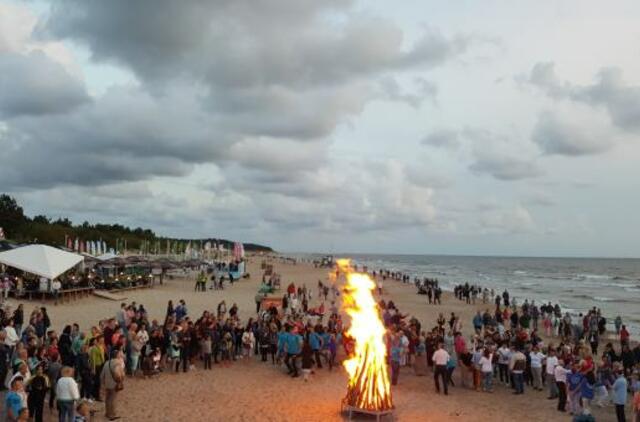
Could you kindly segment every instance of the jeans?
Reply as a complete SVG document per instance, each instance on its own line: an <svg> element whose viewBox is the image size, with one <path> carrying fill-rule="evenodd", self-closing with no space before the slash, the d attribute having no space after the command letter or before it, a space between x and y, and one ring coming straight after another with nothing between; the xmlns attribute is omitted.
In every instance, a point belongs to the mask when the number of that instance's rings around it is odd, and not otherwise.
<svg viewBox="0 0 640 422"><path fill-rule="evenodd" d="M483 372L482 374L483 386L483 390L486 391L492 391L493 377L493 373L491 372Z"/></svg>
<svg viewBox="0 0 640 422"><path fill-rule="evenodd" d="M576 391L574 391L570 393L570 412L575 415L581 414L581 409L582 411L580 400L581 402L581 392L579 389Z"/></svg>
<svg viewBox="0 0 640 422"><path fill-rule="evenodd" d="M101 375L101 374L103 366L103 365L96 366L95 373L93 376L92 391L92 395L93 399L98 400L100 400Z"/></svg>
<svg viewBox="0 0 640 422"><path fill-rule="evenodd" d="M617 422L626 422L625 409L625 405L615 404L616 410Z"/></svg>
<svg viewBox="0 0 640 422"><path fill-rule="evenodd" d="M449 394L448 393L448 381L447 370L445 365L435 365L434 374L434 380L437 393L440 392L439 379L437 378L441 377L444 391L445 395Z"/></svg>
<svg viewBox="0 0 640 422"><path fill-rule="evenodd" d="M74 401L58 401L59 415L59 422L72 422L74 417Z"/></svg>
<svg viewBox="0 0 640 422"><path fill-rule="evenodd" d="M502 364L501 362L498 366L499 372L500 382L503 382L507 384L509 383L509 377L508 364Z"/></svg>
<svg viewBox="0 0 640 422"><path fill-rule="evenodd" d="M567 394L566 389L566 384L563 382L556 382L557 387L559 395L558 396L559 400L558 401L558 405L557 409L561 411L565 411L566 409Z"/></svg>
<svg viewBox="0 0 640 422"><path fill-rule="evenodd" d="M391 361L391 384L393 385L397 385L399 376L400 366L400 362L398 361Z"/></svg>
<svg viewBox="0 0 640 422"><path fill-rule="evenodd" d="M542 368L541 367L537 367L537 368L532 367L531 370L533 378L533 387L537 389L541 389L542 387L542 380L541 376L542 372Z"/></svg>
<svg viewBox="0 0 640 422"><path fill-rule="evenodd" d="M556 383L555 378L553 374L549 374L547 373L546 375L549 388L549 398L557 398L559 393L557 384Z"/></svg>
<svg viewBox="0 0 640 422"><path fill-rule="evenodd" d="M513 374L513 378L515 391L518 395L524 393L524 379L522 371L518 373L514 372Z"/></svg>
<svg viewBox="0 0 640 422"><path fill-rule="evenodd" d="M322 365L320 355L320 351L318 350L313 350L314 354L316 365L318 369L322 369Z"/></svg>
<svg viewBox="0 0 640 422"><path fill-rule="evenodd" d="M297 358L297 354L286 353L285 360L284 360L290 374L294 376L298 376L298 370L296 360Z"/></svg>
<svg viewBox="0 0 640 422"><path fill-rule="evenodd" d="M132 374L135 374L135 372L138 368L140 354L139 356L139 353L131 353L129 359L130 367L129 369Z"/></svg>
<svg viewBox="0 0 640 422"><path fill-rule="evenodd" d="M43 412L45 400L46 391L32 391L28 396L28 408L30 416L33 417L35 422L43 422Z"/></svg>

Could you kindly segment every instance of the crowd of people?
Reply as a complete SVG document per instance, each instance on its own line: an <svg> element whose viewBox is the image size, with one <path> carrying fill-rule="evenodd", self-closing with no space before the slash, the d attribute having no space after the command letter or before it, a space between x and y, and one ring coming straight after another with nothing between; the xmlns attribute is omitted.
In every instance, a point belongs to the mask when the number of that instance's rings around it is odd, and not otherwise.
<svg viewBox="0 0 640 422"><path fill-rule="evenodd" d="M472 305L481 302L492 307L477 312L469 323L474 332L470 338L463 335L463 321L453 313L447 319L441 312L430 330L420 331L420 323L413 318L405 323L404 317L392 303L381 302L385 324L389 327L389 352L393 385L398 382L399 366L412 364L417 375L425 375L425 367L430 368L437 392L450 393L449 387L458 385L462 387L492 393L497 384L512 390L513 394L524 394L528 387L535 391L548 390L548 399L557 401L556 410L574 415L574 421L593 421L592 405L603 407L613 404L618 422L626 421L626 406L630 400L635 422L640 421L640 344L631 345L630 334L619 315L614 320L615 332L607 332L607 320L596 307L574 318L568 313L563 314L560 305L548 303L540 305L526 299L521 304L506 290L500 294L488 288L465 283L454 286L453 294L456 299ZM425 290L434 289L437 284L415 279L419 294L425 294ZM389 272L395 280L407 282L406 275Z"/></svg>
<svg viewBox="0 0 640 422"><path fill-rule="evenodd" d="M255 316L242 321L238 305L221 300L215 308L194 316L189 312L186 301L168 302L163 320L150 319L144 305L133 302L122 304L114 317L101 320L94 326L65 325L60 333L54 329L45 307L34 308L28 315L21 304L15 309L3 307L0 313L0 379L4 381L6 419L10 421L42 420L46 407L62 421L87 421L96 401L104 401L107 420L120 419L117 410L118 392L125 388L126 377L154 377L162 372L177 373L212 369L213 365L227 367L252 358L277 368L293 378L302 376L305 382L312 381L314 373L326 367L331 370L336 366L340 347L348 357L355 348L338 311L341 292L334 283L319 282L317 286L318 307L309 306L316 290L290 283L280 302L263 307L257 295ZM469 322L473 335L465 337L462 333L466 322L453 312L448 318L441 312L431 328L424 326L417 318L402 313L394 301L384 298L382 281L389 278L407 283L411 280L402 274L378 272L375 277L382 320L387 328L388 358L392 385L399 384L401 368L411 366L417 376L432 375L437 393L450 394L452 388L467 388L491 393L497 388L508 388L515 394L546 390L559 411L572 413L577 421L592 421L591 406L614 405L618 420L624 422L627 402L631 396L636 419L640 414L640 346L632 344L629 333L619 317L615 319L616 334L606 332L606 321L597 308L578 319L562 312L559 306L525 301L520 305L506 291L499 295L490 289L466 284L455 287L454 296L471 305L481 297L486 310L478 313ZM435 278L416 281L419 288L434 293L441 288Z"/></svg>
<svg viewBox="0 0 640 422"><path fill-rule="evenodd" d="M22 304L14 310L4 307L0 316L3 329L0 333L0 379L5 380L3 387L9 390L5 395L6 419L10 421L26 420L30 417L41 422L47 405L51 413L57 412L60 421L83 421L95 402L104 400L106 419L117 420L117 398L127 376L153 377L162 372L190 372L201 366L205 370L211 370L213 365L230 366L234 362L257 356L260 361L282 366L291 377L303 376L305 381L309 381L314 370L326 367L332 371L343 330L342 320L335 301L340 292L319 282L318 295L326 300L331 296L333 300L326 311L308 307L312 292L304 286L289 285L281 306L273 305L265 309L258 307L256 316L244 321L240 319L239 308L234 302L229 307L224 299L216 307L195 317L190 314L185 301L168 302L164 321L151 320L143 304L123 302L115 316L98 322L95 326L81 328L77 323L66 325L60 333L53 329L46 308L36 308L26 320Z"/></svg>

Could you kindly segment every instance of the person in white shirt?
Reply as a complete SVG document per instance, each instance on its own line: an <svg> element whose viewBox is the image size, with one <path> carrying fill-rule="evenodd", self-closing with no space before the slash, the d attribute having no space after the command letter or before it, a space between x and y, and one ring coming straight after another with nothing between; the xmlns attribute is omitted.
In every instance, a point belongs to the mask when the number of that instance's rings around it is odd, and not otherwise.
<svg viewBox="0 0 640 422"><path fill-rule="evenodd" d="M542 362L546 356L540 352L538 347L536 345L530 353L531 364L531 368L533 380L533 386L535 390L542 391Z"/></svg>
<svg viewBox="0 0 640 422"><path fill-rule="evenodd" d="M517 350L512 354L509 365L509 368L513 377L514 386L515 390L514 394L524 394L524 383L523 374L526 367L526 358L521 350Z"/></svg>
<svg viewBox="0 0 640 422"><path fill-rule="evenodd" d="M558 397L558 390L557 385L555 381L554 369L558 364L558 359L555 351L550 345L548 355L546 358L545 371L547 383L549 387L549 395L548 399L554 399Z"/></svg>
<svg viewBox="0 0 640 422"><path fill-rule="evenodd" d="M479 363L482 374L483 386L483 391L488 392L493 392L492 386L493 368L493 362L492 364L493 355L490 349L486 348L483 353L483 356L480 358Z"/></svg>
<svg viewBox="0 0 640 422"><path fill-rule="evenodd" d="M59 295L59 291L60 291L62 286L60 281L56 279L57 280L53 280L51 285L53 297L56 304Z"/></svg>
<svg viewBox="0 0 640 422"><path fill-rule="evenodd" d="M433 353L432 360L434 364L434 379L436 391L440 394L440 388L438 376L442 378L442 382L445 395L448 395L448 379L446 366L450 359L449 353L444 349L444 344L439 342L438 349Z"/></svg>
<svg viewBox="0 0 640 422"><path fill-rule="evenodd" d="M20 340L14 327L14 323L13 319L10 319L7 326L4 327L4 331L6 335L4 342L10 349L10 356L12 355L16 345Z"/></svg>
<svg viewBox="0 0 640 422"><path fill-rule="evenodd" d="M78 386L73 376L74 371L73 368L65 366L61 370L61 376L57 382L56 387L56 396L59 412L59 419L61 422L66 421L72 422L74 417L75 402L80 399L80 396Z"/></svg>
<svg viewBox="0 0 640 422"><path fill-rule="evenodd" d="M569 369L564 368L564 364L563 360L558 360L558 363L555 367L554 372L554 376L555 380L558 390L558 410L564 412L566 411L567 394L566 381L567 374L571 372Z"/></svg>
<svg viewBox="0 0 640 422"><path fill-rule="evenodd" d="M500 382L503 382L507 387L510 383L509 374L509 364L511 356L511 351L506 342L504 342L498 351L498 366L499 372Z"/></svg>
<svg viewBox="0 0 640 422"><path fill-rule="evenodd" d="M11 385L16 378L21 377L26 380L30 378L31 377L31 373L29 369L27 364L23 362L19 364L18 369L8 380L5 385L7 389L11 389Z"/></svg>

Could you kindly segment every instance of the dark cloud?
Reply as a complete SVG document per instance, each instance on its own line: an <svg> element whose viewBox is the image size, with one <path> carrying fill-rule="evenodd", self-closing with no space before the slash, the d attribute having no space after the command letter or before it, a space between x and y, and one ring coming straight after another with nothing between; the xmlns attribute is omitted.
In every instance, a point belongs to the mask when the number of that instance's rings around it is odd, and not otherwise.
<svg viewBox="0 0 640 422"><path fill-rule="evenodd" d="M215 159L227 143L221 136L216 137L206 114L201 113L190 96L170 95L160 98L154 98L133 88L114 88L94 102L71 113L22 118L11 121L4 136L10 147L0 150L0 159L4 164L0 169L0 176L8 188L14 186L39 188L55 186L59 184L97 185L121 181L144 180L156 175L177 176L186 175L192 168L192 164Z"/></svg>
<svg viewBox="0 0 640 422"><path fill-rule="evenodd" d="M544 112L539 115L532 133L532 139L541 149L545 154L554 155L552 154L574 156L594 154L604 151L610 147L611 143L605 139L600 139L595 135L586 131L583 127L566 122L562 120L555 114L548 112Z"/></svg>
<svg viewBox="0 0 640 422"><path fill-rule="evenodd" d="M24 115L63 114L89 101L84 84L69 74L62 65L52 60L39 50L25 55L11 52L0 53L0 115L9 118Z"/></svg>
<svg viewBox="0 0 640 422"><path fill-rule="evenodd" d="M143 80L173 78L183 75L195 76L214 87L238 87L282 85L300 88L322 85L338 85L350 80L381 71L423 65L431 66L439 64L465 49L471 40L463 37L448 39L436 30L427 30L411 49L403 49L403 31L388 21L376 18L365 19L349 16L352 1L278 1L223 0L213 1L193 0L176 3L169 0L144 0L133 3L125 0L115 0L107 4L96 1L64 0L55 3L51 17L42 32L59 37L76 39L88 44L96 60L109 60L130 66Z"/></svg>
<svg viewBox="0 0 640 422"><path fill-rule="evenodd" d="M533 162L527 161L516 157L488 155L481 154L470 167L471 170L478 173L485 173L490 175L497 179L505 181L511 181L537 177L541 175L541 172Z"/></svg>
<svg viewBox="0 0 640 422"><path fill-rule="evenodd" d="M87 46L93 60L132 70L137 84L112 88L89 102L82 83L67 75L61 65L46 60L42 53L34 53L13 66L11 74L22 73L33 88L21 82L0 103L3 113L42 114L13 120L1 135L10 147L0 151L0 159L9 164L0 168L0 177L10 186L40 188L64 184L95 185L151 179L155 176L185 176L198 164L215 163L225 167L233 165L248 172L248 179L278 184L318 168L326 154L327 141L338 125L361 113L367 103L375 99L406 102L414 107L435 96L438 88L424 78L414 78L411 91L406 91L394 80L397 72L434 67L464 51L472 39L461 37L449 38L430 28L411 46L405 45L402 29L386 20L352 14L353 2L344 0L321 2L306 0L265 1L233 0L175 2L167 0L111 1L64 0L53 2L46 22L40 22L33 34L43 41L71 40Z"/></svg>
<svg viewBox="0 0 640 422"><path fill-rule="evenodd" d="M472 172L483 174L488 174L499 180L511 181L539 177L543 172L538 168L534 153L524 144L507 136L496 134L490 131L482 129L467 128L461 133L472 143L473 163L468 167Z"/></svg>
<svg viewBox="0 0 640 422"><path fill-rule="evenodd" d="M421 142L423 145L427 145L442 148L449 148L454 149L460 147L460 141L458 132L454 130L448 129L439 129L427 135Z"/></svg>
<svg viewBox="0 0 640 422"><path fill-rule="evenodd" d="M595 107L605 107L613 123L621 129L631 132L640 132L640 86L627 84L623 78L621 68L604 68L599 71L593 84L585 85L579 85L566 81L561 81L556 74L554 63L548 62L535 64L527 81L555 99L565 99Z"/></svg>

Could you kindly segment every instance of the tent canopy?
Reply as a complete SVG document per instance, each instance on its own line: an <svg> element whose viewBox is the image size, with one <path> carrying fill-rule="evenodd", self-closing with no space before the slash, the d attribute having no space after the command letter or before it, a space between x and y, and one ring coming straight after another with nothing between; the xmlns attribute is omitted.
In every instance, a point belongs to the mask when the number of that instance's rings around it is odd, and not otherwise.
<svg viewBox="0 0 640 422"><path fill-rule="evenodd" d="M59 249L45 245L29 245L23 247L0 253L0 263L24 271L41 276L46 278L53 279L82 262L84 258L80 255L63 251Z"/></svg>
<svg viewBox="0 0 640 422"><path fill-rule="evenodd" d="M107 261L118 257L119 256L113 253L109 252L107 253L105 253L96 257L97 260L102 261Z"/></svg>

